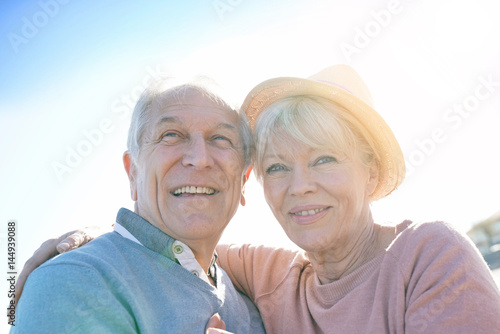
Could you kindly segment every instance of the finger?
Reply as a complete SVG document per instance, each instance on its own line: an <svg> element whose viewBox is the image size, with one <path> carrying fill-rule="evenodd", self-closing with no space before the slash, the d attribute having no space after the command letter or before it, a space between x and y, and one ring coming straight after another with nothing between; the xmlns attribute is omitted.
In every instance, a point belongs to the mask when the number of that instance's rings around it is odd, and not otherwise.
<svg viewBox="0 0 500 334"><path fill-rule="evenodd" d="M75 249L83 245L92 239L83 231L76 231L65 238L60 242L57 244L56 248L59 253L63 253L70 250Z"/></svg>
<svg viewBox="0 0 500 334"><path fill-rule="evenodd" d="M206 332L206 334L234 334L232 333L222 329L212 328L208 328Z"/></svg>
<svg viewBox="0 0 500 334"><path fill-rule="evenodd" d="M210 328L219 328L226 329L221 327L221 326L223 323L223 322L219 314L217 313L215 313L209 320L206 327L207 329Z"/></svg>
<svg viewBox="0 0 500 334"><path fill-rule="evenodd" d="M98 236L110 231L102 227L98 226L93 226L89 227L86 227L80 230L76 230L71 232L66 233L59 238L59 242L56 248L59 253L63 253L67 251L75 249L93 240Z"/></svg>

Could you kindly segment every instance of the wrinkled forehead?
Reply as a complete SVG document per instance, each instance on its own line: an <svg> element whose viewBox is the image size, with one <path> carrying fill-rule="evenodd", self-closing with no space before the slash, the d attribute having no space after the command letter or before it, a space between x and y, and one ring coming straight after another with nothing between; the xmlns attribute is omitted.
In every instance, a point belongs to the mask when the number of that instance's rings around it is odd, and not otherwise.
<svg viewBox="0 0 500 334"><path fill-rule="evenodd" d="M173 111L186 113L187 117L192 111L194 107L197 110L205 110L207 113L211 111L216 111L224 121L237 127L238 121L238 113L230 107L225 101L218 97L207 92L191 87L181 87L183 88L172 89L164 92L155 98L151 106L152 118L161 119L166 112Z"/></svg>

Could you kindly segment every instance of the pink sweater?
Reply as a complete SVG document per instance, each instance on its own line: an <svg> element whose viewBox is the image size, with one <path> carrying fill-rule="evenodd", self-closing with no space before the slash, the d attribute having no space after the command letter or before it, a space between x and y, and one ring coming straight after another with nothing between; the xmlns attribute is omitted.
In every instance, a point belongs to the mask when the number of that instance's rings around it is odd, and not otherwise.
<svg viewBox="0 0 500 334"><path fill-rule="evenodd" d="M500 333L500 293L489 270L476 248L469 239L448 225L440 222L418 224L406 221L397 226L397 237L385 252L340 280L324 285L319 284L306 255L302 252L264 247L225 245L218 247L219 263L226 271L237 288L246 293L258 306L268 333L477 333Z"/></svg>

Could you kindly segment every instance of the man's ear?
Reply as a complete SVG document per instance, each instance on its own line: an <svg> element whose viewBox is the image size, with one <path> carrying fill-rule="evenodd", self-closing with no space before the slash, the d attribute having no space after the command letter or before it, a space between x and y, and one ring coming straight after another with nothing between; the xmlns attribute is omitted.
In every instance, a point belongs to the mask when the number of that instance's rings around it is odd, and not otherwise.
<svg viewBox="0 0 500 334"><path fill-rule="evenodd" d="M243 177L242 184L242 191L240 200L240 204L243 206L245 206L246 202L244 195L245 189L245 184L248 180L252 170L252 167L249 167L247 171L245 173Z"/></svg>
<svg viewBox="0 0 500 334"><path fill-rule="evenodd" d="M137 179L136 177L137 169L135 165L129 152L127 150L123 155L123 163L127 174L129 179L130 185L131 197L133 201L137 201Z"/></svg>

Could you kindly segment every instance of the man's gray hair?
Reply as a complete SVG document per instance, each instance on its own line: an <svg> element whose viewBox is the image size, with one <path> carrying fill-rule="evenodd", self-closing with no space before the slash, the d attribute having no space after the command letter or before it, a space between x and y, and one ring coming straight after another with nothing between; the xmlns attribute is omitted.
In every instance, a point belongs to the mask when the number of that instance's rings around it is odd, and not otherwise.
<svg viewBox="0 0 500 334"><path fill-rule="evenodd" d="M252 148L251 131L246 114L233 104L230 103L228 99L223 98L223 93L220 87L211 79L204 77L199 77L193 80L173 86L169 83L168 79L153 84L142 93L136 104L132 115L131 122L128 134L127 147L134 163L137 163L142 144L143 135L150 121L150 111L157 110L163 105L172 101L180 101L188 92L193 90L208 98L222 108L237 114L239 119L238 130L240 134L245 162L245 172L250 165L252 159Z"/></svg>

